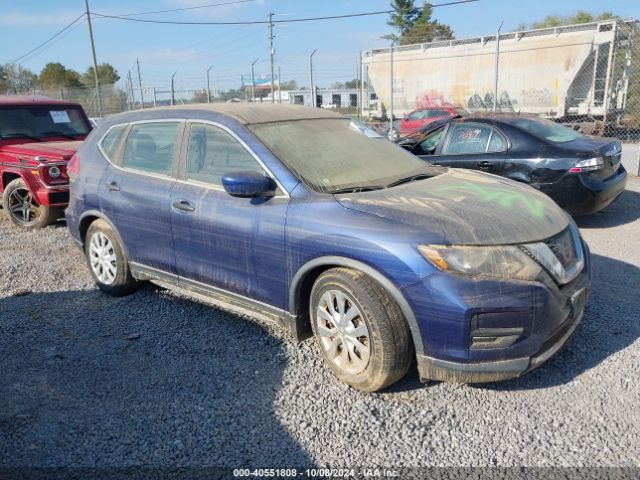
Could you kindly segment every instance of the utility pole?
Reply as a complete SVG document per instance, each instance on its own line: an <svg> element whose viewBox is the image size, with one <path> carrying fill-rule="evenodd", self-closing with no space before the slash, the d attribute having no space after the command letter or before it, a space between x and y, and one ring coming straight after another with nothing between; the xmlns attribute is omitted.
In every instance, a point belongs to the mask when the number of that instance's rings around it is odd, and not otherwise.
<svg viewBox="0 0 640 480"><path fill-rule="evenodd" d="M127 92L127 96L131 110L134 109L134 102L135 100L133 96L133 92L131 76L131 72L132 71L128 70L126 85Z"/></svg>
<svg viewBox="0 0 640 480"><path fill-rule="evenodd" d="M313 80L313 69L312 58L315 53L316 53L317 49L313 49L315 50L309 55L309 72L310 78L311 100L311 107L314 108L316 107L316 102L314 85Z"/></svg>
<svg viewBox="0 0 640 480"><path fill-rule="evenodd" d="M253 61L251 65L251 93L252 99L250 101L255 102L255 82L254 67L255 63L260 59L256 58L257 59Z"/></svg>
<svg viewBox="0 0 640 480"><path fill-rule="evenodd" d="M140 66L139 61L140 60L136 59L137 68L139 85L140 90L141 102L141 108L144 109L144 101L142 84L140 70Z"/></svg>
<svg viewBox="0 0 640 480"><path fill-rule="evenodd" d="M493 108L494 113L497 111L498 97L498 81L499 59L499 54L500 32L504 22L503 20L497 30L496 37L496 49L495 68L494 91Z"/></svg>
<svg viewBox="0 0 640 480"><path fill-rule="evenodd" d="M171 106L174 106L175 104L175 95L174 82L174 78L177 73L177 71L175 71L171 78Z"/></svg>
<svg viewBox="0 0 640 480"><path fill-rule="evenodd" d="M102 117L102 103L101 99L100 86L98 74L98 67L93 34L91 20L89 5L88 0L85 0L86 12L87 19L91 46L93 59L94 69L94 76L98 109L99 117Z"/></svg>
<svg viewBox="0 0 640 480"><path fill-rule="evenodd" d="M275 96L274 73L274 55L275 51L273 45L273 38L274 40L273 31L273 20L272 22L273 13L269 13L269 37L270 59L271 86L271 97L272 103L275 103Z"/></svg>
<svg viewBox="0 0 640 480"><path fill-rule="evenodd" d="M358 90L356 94L357 95L357 99L356 103L358 108L358 119L361 120L362 118L362 104L363 106L362 97L362 91L363 93L362 84L362 52L360 52L358 57L357 64L356 86Z"/></svg>
<svg viewBox="0 0 640 480"><path fill-rule="evenodd" d="M393 63L393 52L396 41L394 40L390 47L390 92L389 111L388 113L390 125L388 133L388 138L393 141L395 136L395 132L393 122L393 112L394 108L393 89L394 80Z"/></svg>
<svg viewBox="0 0 640 480"><path fill-rule="evenodd" d="M278 68L278 96L279 100L278 103L280 104L282 103L281 86L281 70L279 65Z"/></svg>
<svg viewBox="0 0 640 480"><path fill-rule="evenodd" d="M211 66L206 70L207 78L207 103L210 103L211 99L210 90L210 77L209 73L213 66Z"/></svg>

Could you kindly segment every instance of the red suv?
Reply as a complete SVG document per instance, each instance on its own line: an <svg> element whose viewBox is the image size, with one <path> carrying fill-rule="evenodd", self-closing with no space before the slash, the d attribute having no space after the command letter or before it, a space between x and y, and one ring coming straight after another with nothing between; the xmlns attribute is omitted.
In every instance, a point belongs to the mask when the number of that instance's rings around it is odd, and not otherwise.
<svg viewBox="0 0 640 480"><path fill-rule="evenodd" d="M419 108L405 115L400 122L400 134L403 136L416 132L424 125L440 119L458 116L464 116L468 115L468 112L462 108L450 106L430 106Z"/></svg>
<svg viewBox="0 0 640 480"><path fill-rule="evenodd" d="M2 206L7 217L15 224L21 227L33 229L44 227L60 217L69 200L69 189L67 171L67 162L74 154L91 129L91 125L82 107L75 103L43 97L0 96L0 193L2 193Z"/></svg>

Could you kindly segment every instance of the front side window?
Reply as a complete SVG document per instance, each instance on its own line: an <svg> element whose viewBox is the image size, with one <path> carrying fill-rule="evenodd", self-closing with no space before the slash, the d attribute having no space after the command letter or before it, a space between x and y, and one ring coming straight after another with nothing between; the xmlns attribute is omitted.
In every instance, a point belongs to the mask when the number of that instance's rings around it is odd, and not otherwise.
<svg viewBox="0 0 640 480"><path fill-rule="evenodd" d="M155 122L144 124L137 124L132 127L127 138L124 151L122 167L160 175L171 176L172 172L172 163L179 125L177 122Z"/></svg>
<svg viewBox="0 0 640 480"><path fill-rule="evenodd" d="M490 126L478 124L464 123L459 123L452 127L448 142L443 153L450 155L473 154L502 151L506 149L506 142L500 133Z"/></svg>
<svg viewBox="0 0 640 480"><path fill-rule="evenodd" d="M318 192L331 193L347 189L360 189L383 188L400 179L414 175L423 174L435 176L441 172L437 169L393 143L376 136L363 135L359 129L353 127L350 119L330 119L300 120L251 125L251 130L290 170L308 186Z"/></svg>
<svg viewBox="0 0 640 480"><path fill-rule="evenodd" d="M263 168L249 152L228 132L218 127L201 124L193 124L190 130L187 151L186 179L217 186L222 186L222 176L230 172L245 171L252 171L267 175Z"/></svg>
<svg viewBox="0 0 640 480"><path fill-rule="evenodd" d="M40 140L45 137L63 136L73 139L86 136L90 132L91 127L80 109L63 105L35 105L29 106L0 107L0 139L15 138L20 138Z"/></svg>
<svg viewBox="0 0 640 480"><path fill-rule="evenodd" d="M427 135L427 136L419 145L421 151L425 154L430 154L434 153L438 143L442 137L446 127L443 126Z"/></svg>

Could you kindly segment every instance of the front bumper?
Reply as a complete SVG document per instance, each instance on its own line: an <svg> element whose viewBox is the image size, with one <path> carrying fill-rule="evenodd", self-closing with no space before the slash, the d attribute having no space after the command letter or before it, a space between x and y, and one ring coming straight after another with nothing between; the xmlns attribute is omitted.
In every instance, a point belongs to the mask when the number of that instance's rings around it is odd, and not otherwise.
<svg viewBox="0 0 640 480"><path fill-rule="evenodd" d="M68 205L70 196L69 189L64 187L63 189L41 189L37 191L36 196L39 204L46 206L65 207Z"/></svg>
<svg viewBox="0 0 640 480"><path fill-rule="evenodd" d="M538 367L558 352L567 342L577 327L583 315L583 310L574 316L570 316L565 322L536 355L529 357L523 357L490 362L468 363L453 362L425 356L417 356L417 362L419 375L422 382L430 380L466 383L478 383L500 381L516 378Z"/></svg>
<svg viewBox="0 0 640 480"><path fill-rule="evenodd" d="M437 272L416 283L403 288L402 292L413 310L422 338L422 349L418 349L417 362L421 380L439 380L469 383L498 381L517 377L540 365L562 348L581 320L591 287L590 259L587 245L582 243L585 262L582 272L570 283L558 287L546 273L537 281L475 279Z"/></svg>

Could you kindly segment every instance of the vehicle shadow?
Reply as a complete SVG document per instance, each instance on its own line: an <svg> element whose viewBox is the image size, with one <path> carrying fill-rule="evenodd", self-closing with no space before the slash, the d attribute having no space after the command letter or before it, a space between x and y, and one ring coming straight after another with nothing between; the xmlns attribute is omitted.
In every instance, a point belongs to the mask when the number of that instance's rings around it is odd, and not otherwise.
<svg viewBox="0 0 640 480"><path fill-rule="evenodd" d="M500 382L469 385L473 388L487 389L499 391L511 391L547 388L568 383L582 375L589 375L589 371L611 356L633 344L640 336L640 297L637 293L640 282L640 267L599 255L592 255L593 286L591 296L581 323L567 343L557 354L537 369L516 379ZM401 381L387 389L386 393L402 392L426 387L420 383L414 366L410 374Z"/></svg>
<svg viewBox="0 0 640 480"><path fill-rule="evenodd" d="M589 215L573 217L580 228L607 228L627 224L635 221L640 218L640 193L632 190L625 190L614 202L602 211Z"/></svg>
<svg viewBox="0 0 640 480"><path fill-rule="evenodd" d="M133 295L115 299L95 290L38 293L0 298L0 354L3 364L0 374L0 464L4 470L19 466L112 468L152 466L157 474L183 467L194 473L203 467L243 468L277 466L313 466L313 462L277 419L274 409L286 361L281 341L254 323L149 285Z"/></svg>

